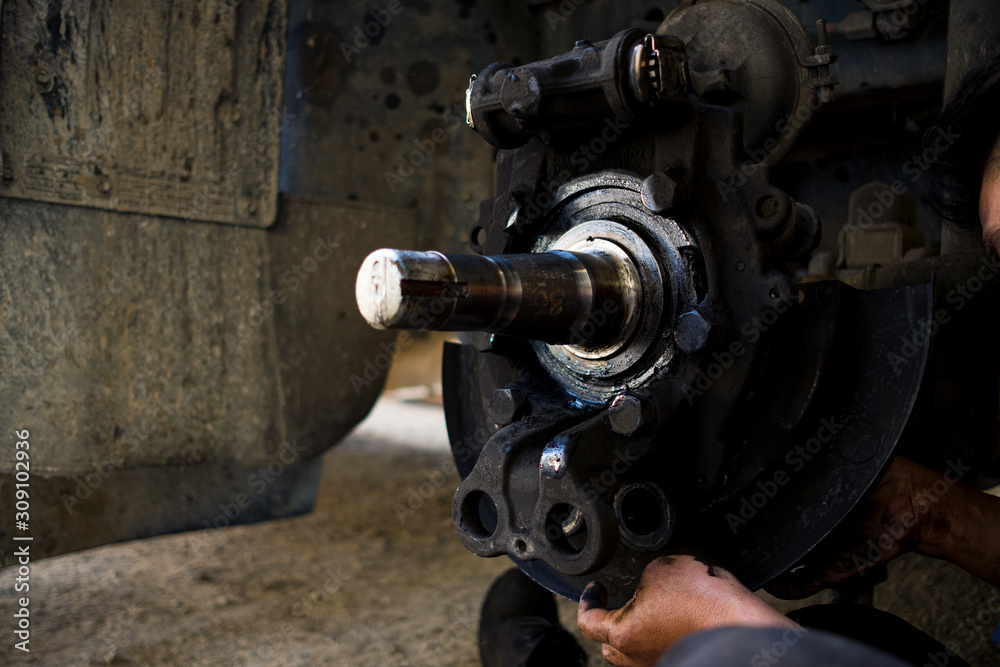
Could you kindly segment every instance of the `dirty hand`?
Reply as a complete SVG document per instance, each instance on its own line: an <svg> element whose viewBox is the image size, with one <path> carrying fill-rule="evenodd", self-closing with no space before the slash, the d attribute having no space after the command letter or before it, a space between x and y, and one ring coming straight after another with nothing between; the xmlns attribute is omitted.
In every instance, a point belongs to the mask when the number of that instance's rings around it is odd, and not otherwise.
<svg viewBox="0 0 1000 667"><path fill-rule="evenodd" d="M607 597L605 589L594 581L583 591L578 611L578 624L584 636L603 644L603 656L611 665L628 666L653 665L664 651L687 634L722 626L738 626L800 628L796 624L772 608L746 588L728 571L690 556L667 556L653 561L645 569L636 592L627 604L616 610L606 610Z"/></svg>
<svg viewBox="0 0 1000 667"><path fill-rule="evenodd" d="M864 503L859 519L843 526L804 560L801 567L780 576L764 588L779 597L792 599L806 597L832 585L852 579L869 569L910 551L917 550L933 541L932 535L940 526L935 506L945 494L935 494L932 486L942 475L902 457L897 457L890 466L882 480Z"/></svg>
<svg viewBox="0 0 1000 667"><path fill-rule="evenodd" d="M949 560L977 576L996 585L1000 584L1000 537L995 527L1000 519L1000 500L963 485L958 481L972 469L957 459L942 473L897 456L876 488L865 502L859 519L840 528L803 561L803 566L778 578L766 586L766 590L779 597L801 598L863 574L867 570L910 551L927 556Z"/></svg>

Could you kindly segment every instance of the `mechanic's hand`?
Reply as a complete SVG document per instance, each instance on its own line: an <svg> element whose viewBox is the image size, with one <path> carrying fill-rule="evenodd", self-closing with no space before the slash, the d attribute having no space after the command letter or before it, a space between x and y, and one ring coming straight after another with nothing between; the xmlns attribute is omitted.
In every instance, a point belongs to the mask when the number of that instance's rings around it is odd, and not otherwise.
<svg viewBox="0 0 1000 667"><path fill-rule="evenodd" d="M604 587L593 582L583 591L578 611L578 624L584 636L603 644L603 656L611 665L625 666L653 665L663 652L678 640L691 633L723 626L782 627L800 629L797 625L756 596L727 571L690 556L667 556L653 561L645 569L638 587L632 599L620 609L610 611L606 609L607 597Z"/></svg>
<svg viewBox="0 0 1000 667"><path fill-rule="evenodd" d="M767 591L779 597L792 599L806 597L832 585L854 578L870 568L910 551L941 558L945 557L955 496L961 494L951 492L960 474L953 469L943 474L901 457L896 457L883 478L867 500L859 520L841 527L802 562L804 566L780 576L765 587Z"/></svg>

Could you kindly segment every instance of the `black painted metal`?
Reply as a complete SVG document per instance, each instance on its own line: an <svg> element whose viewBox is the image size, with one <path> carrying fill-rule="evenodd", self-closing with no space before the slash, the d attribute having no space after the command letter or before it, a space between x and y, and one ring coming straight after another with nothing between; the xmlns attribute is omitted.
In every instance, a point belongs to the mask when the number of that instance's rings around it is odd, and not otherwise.
<svg viewBox="0 0 1000 667"><path fill-rule="evenodd" d="M588 581L598 579L609 588L612 604L623 604L632 593L645 564L660 554L702 553L734 570L749 586L757 587L795 563L843 519L876 480L893 452L918 392L928 347L899 375L888 361L899 339L926 328L932 300L928 286L860 293L838 283L794 284L786 269L789 250L777 241L810 229L800 207L771 184L763 164L741 173L740 120L731 109L696 102L656 124L621 125L612 140L598 132L554 133L499 155L497 199L483 206L474 250L496 256L541 248L572 224L609 217L649 237L658 217L678 224L687 236L686 265L673 265L662 250L658 258L665 284L685 284L688 303L670 302L661 319L662 348L633 360L618 391L633 398L639 411L627 437L618 433L609 417L610 401L559 379L529 342L500 334L485 343L447 348L444 371L446 413L457 464L464 480L455 496L454 515L459 536L470 550L484 556L509 554L533 579L574 600ZM511 424L498 423L487 407L496 389L515 388L527 406ZM648 498L663 498L649 515L622 510L623 495L638 486ZM628 183L656 179L643 189L644 213L617 204L633 197ZM701 336L684 336L684 317L702 322ZM574 205L579 192L591 192L589 206Z"/></svg>

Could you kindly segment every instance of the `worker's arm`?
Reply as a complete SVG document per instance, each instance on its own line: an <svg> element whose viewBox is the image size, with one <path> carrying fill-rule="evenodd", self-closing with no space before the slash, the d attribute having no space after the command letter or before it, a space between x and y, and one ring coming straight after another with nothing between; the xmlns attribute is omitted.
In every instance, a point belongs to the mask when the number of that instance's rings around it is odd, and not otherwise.
<svg viewBox="0 0 1000 667"><path fill-rule="evenodd" d="M947 560L983 580L1000 587L1000 498L971 488L961 484L955 484L947 503L942 503L940 510L942 516L935 518L935 525L931 530L926 542L918 546L917 551L925 555Z"/></svg>
<svg viewBox="0 0 1000 667"><path fill-rule="evenodd" d="M867 508L858 522L838 528L837 537L808 556L801 567L778 578L767 586L767 590L780 597L801 598L863 574L867 570L909 551L951 562L985 581L1000 586L1000 499L963 485L959 481L967 469L959 460L943 473L925 467L902 457L897 457L876 489L866 501Z"/></svg>

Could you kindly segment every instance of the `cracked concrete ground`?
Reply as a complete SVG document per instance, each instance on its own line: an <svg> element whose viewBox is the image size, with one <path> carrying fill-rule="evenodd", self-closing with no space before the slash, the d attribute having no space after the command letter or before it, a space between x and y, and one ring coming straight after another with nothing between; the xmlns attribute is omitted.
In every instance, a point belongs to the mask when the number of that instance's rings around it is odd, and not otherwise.
<svg viewBox="0 0 1000 667"><path fill-rule="evenodd" d="M169 536L100 548L32 563L32 653L16 652L7 627L15 606L12 569L0 570L1 664L60 665L391 665L478 666L475 634L479 605L492 579L511 565L507 559L480 559L466 552L454 535L450 517L452 495L458 480L450 464L440 407L398 401L380 403L369 420L326 456L323 479L315 510L309 515L259 525ZM900 615L949 644L974 665L1000 665L1000 651L987 640L1000 618L1000 593L950 565L911 555L891 564L889 581L876 590L876 605ZM565 625L574 629L575 605L562 599L559 607ZM604 664L596 644L585 642L594 665Z"/></svg>

